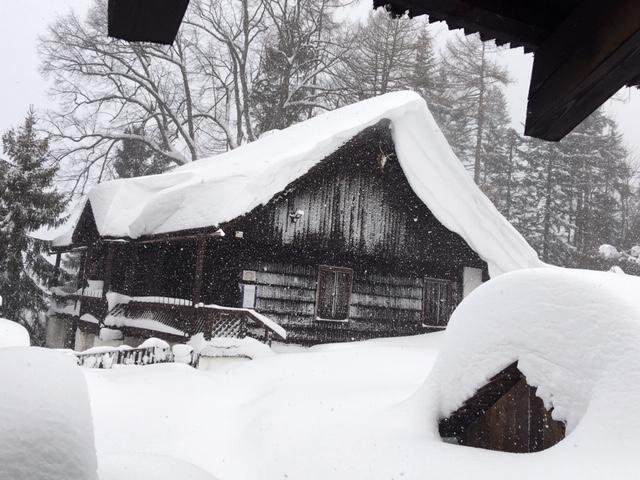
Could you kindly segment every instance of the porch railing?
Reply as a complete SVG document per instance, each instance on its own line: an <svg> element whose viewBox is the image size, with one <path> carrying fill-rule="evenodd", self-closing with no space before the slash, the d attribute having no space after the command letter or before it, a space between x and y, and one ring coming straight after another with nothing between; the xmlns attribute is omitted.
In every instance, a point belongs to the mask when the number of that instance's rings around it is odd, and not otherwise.
<svg viewBox="0 0 640 480"><path fill-rule="evenodd" d="M147 365L159 363L164 363L174 361L170 352L164 353L157 352L154 347L148 347L146 348L118 349L117 348L111 349L104 348L99 351L89 352L73 352L77 359L78 365L93 368L109 369L116 365Z"/></svg>

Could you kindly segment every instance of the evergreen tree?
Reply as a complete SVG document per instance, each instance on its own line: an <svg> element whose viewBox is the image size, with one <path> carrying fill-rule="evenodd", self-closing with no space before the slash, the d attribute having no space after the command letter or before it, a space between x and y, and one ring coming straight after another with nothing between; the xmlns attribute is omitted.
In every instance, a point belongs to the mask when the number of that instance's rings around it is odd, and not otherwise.
<svg viewBox="0 0 640 480"><path fill-rule="evenodd" d="M41 242L31 237L29 233L42 227L55 225L63 213L65 204L63 196L55 190L54 181L57 168L49 164L47 139L37 138L35 114L30 110L21 129L8 131L3 137L3 149L8 158L4 161L0 178L0 292L4 300L3 315L24 325L30 332L34 342L42 341L42 327L37 316L46 308L44 288L53 273L53 268L42 256L43 246Z"/></svg>
<svg viewBox="0 0 640 480"><path fill-rule="evenodd" d="M146 144L134 138L140 136L144 137L144 132L142 128L132 128L125 131L126 135L132 135L132 138L125 138L121 143L117 150L113 164L114 169L118 177L123 178L128 178L146 175L158 174L167 170L171 166L171 162L166 156L159 156Z"/></svg>
<svg viewBox="0 0 640 480"><path fill-rule="evenodd" d="M524 146L523 165L515 164L522 179L517 206L513 220L514 224L534 247L545 261L564 266L590 266L601 244L621 244L623 238L628 237L625 231L628 198L630 194L630 180L631 173L627 160L627 155L614 122L600 110L593 113L560 142L556 143L530 139Z"/></svg>

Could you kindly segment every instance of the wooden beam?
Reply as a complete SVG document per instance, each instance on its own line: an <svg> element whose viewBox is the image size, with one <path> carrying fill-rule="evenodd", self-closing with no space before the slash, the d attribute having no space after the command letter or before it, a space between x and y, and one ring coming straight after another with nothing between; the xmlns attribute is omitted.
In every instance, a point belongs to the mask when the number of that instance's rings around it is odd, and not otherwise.
<svg viewBox="0 0 640 480"><path fill-rule="evenodd" d="M194 306L197 306L201 301L201 295L203 276L204 259L206 247L206 237L200 237L197 241L196 259L193 288L192 293L192 301Z"/></svg>
<svg viewBox="0 0 640 480"><path fill-rule="evenodd" d="M142 42L150 42L170 45L174 41L190 0L109 0L108 7L108 36L129 41Z"/></svg>
<svg viewBox="0 0 640 480"><path fill-rule="evenodd" d="M466 33L472 33L479 32L483 40L496 39L499 44L508 42L515 46L523 46L529 50L535 49L552 31L548 25L552 21L551 12L542 8L536 2L515 2L511 0L476 1L470 0L374 0L374 7L389 6L394 14L402 15L407 10L411 16L427 14L431 21L445 21L450 29L463 28Z"/></svg>
<svg viewBox="0 0 640 480"><path fill-rule="evenodd" d="M632 83L640 74L640 3L636 0L610 0L605 4L600 0L585 0L554 32L538 49L535 54L529 97L525 134L543 139L556 141L562 138L622 87Z"/></svg>

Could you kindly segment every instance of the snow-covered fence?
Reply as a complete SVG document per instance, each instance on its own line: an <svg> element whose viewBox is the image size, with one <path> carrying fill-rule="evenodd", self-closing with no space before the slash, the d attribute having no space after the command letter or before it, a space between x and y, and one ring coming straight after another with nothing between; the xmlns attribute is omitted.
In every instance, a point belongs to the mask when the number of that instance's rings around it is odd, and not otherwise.
<svg viewBox="0 0 640 480"><path fill-rule="evenodd" d="M173 361L172 355L163 353L159 354L156 347L151 346L140 348L126 348L96 347L80 353L74 353L78 361L78 365L90 368L112 368L113 365L146 365Z"/></svg>
<svg viewBox="0 0 640 480"><path fill-rule="evenodd" d="M100 346L91 348L82 352L70 352L76 357L78 365L90 368L110 369L115 365L138 365L138 366L172 362L185 363L195 367L198 362L198 355L190 345L176 344L171 348L168 343L163 340L155 338L148 338L137 349L124 345L118 347Z"/></svg>

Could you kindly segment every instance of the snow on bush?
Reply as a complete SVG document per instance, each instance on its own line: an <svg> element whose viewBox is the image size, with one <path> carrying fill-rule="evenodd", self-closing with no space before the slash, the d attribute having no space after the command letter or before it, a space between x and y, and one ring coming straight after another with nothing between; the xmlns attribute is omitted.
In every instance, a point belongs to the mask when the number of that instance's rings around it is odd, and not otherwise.
<svg viewBox="0 0 640 480"><path fill-rule="evenodd" d="M0 350L0 478L10 480L96 480L96 461L91 414L87 387L81 371L69 356L53 350L37 348L9 347Z"/></svg>
<svg viewBox="0 0 640 480"><path fill-rule="evenodd" d="M21 346L30 346L30 337L28 331L23 326L16 322L4 318L0 318L0 348L4 347Z"/></svg>
<svg viewBox="0 0 640 480"><path fill-rule="evenodd" d="M154 348L153 352L155 362L164 362L168 360L170 356L171 350L169 343L163 340L153 337L147 339L140 344L138 348Z"/></svg>
<svg viewBox="0 0 640 480"><path fill-rule="evenodd" d="M467 297L454 312L447 330L445 343L426 383L418 396L429 411L433 425L459 407L494 375L515 361L548 408L553 407L552 417L566 422L568 437L550 450L556 452L568 465L594 454L594 459L606 463L605 458L613 457L623 470L635 461L640 435L640 317L640 278L607 272L547 268L511 272L484 284ZM576 474L575 478L587 478Z"/></svg>
<svg viewBox="0 0 640 480"><path fill-rule="evenodd" d="M607 244L604 244L599 247L598 251L600 256L606 259L615 259L619 258L620 254L617 249L617 248L611 245Z"/></svg>

